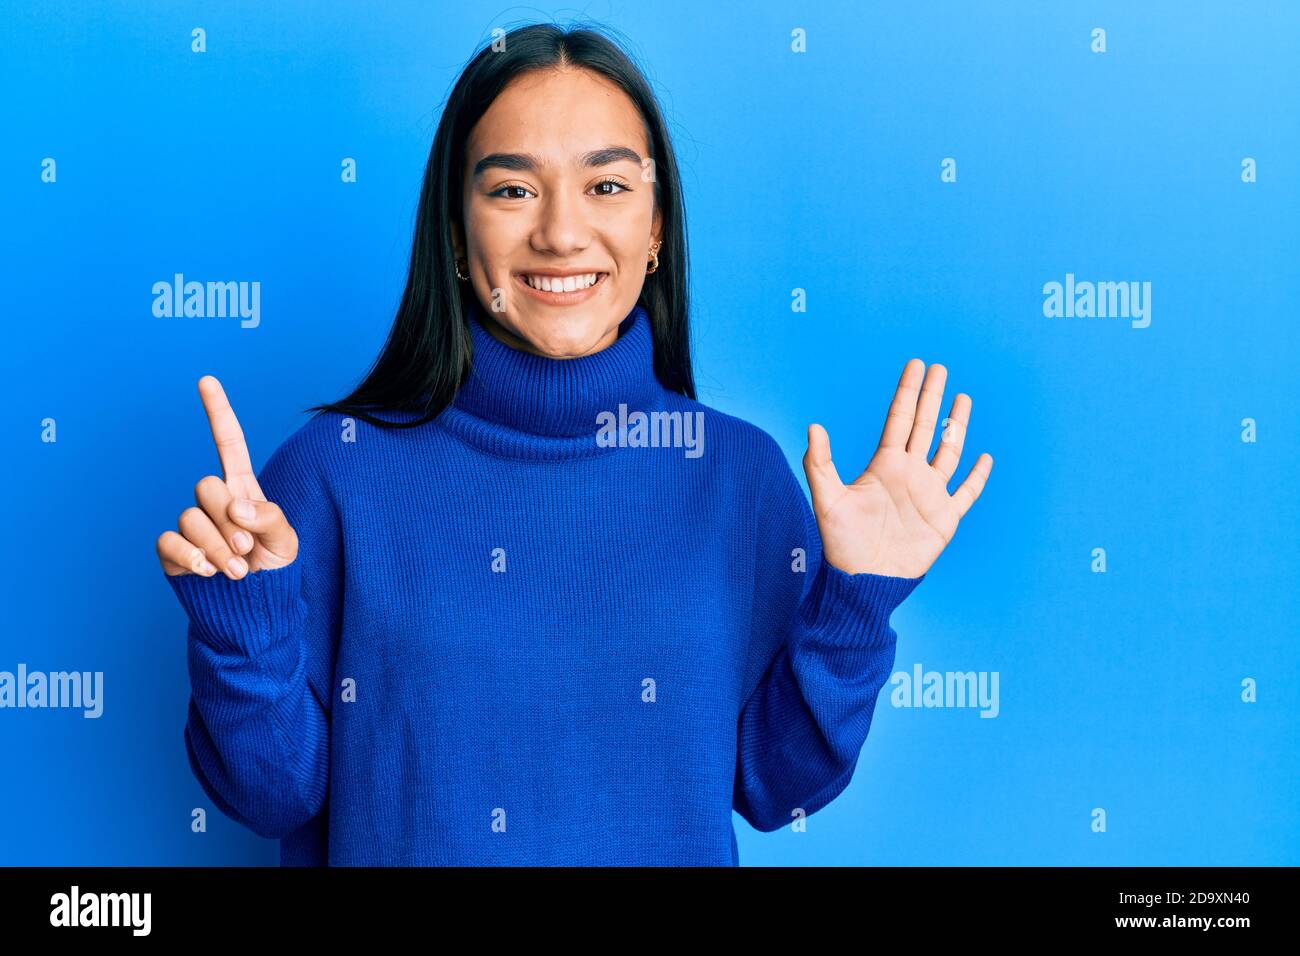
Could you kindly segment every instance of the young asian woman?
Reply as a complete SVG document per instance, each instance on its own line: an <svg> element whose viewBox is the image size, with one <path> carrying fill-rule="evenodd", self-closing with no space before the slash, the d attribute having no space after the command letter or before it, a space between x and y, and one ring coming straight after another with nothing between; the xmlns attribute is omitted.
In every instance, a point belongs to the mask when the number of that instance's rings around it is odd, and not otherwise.
<svg viewBox="0 0 1300 956"><path fill-rule="evenodd" d="M850 782L897 647L890 614L918 586L983 488L993 460L982 454L956 491L948 492L970 416L970 396L955 396L938 450L929 458L947 371L914 358L904 365L873 459L855 480L841 480L823 427L810 425L804 462L811 507L779 446L763 429L697 401L690 360L686 224L674 151L653 93L632 60L601 30L539 24L516 30L472 59L451 92L428 157L404 295L384 349L357 388L294 431L257 471L224 388L209 374L198 385L223 470L198 482L195 502L157 542L162 568L187 614L191 697L183 741L202 789L231 818L280 843L282 865L737 865L733 813L770 832L828 805Z"/></svg>

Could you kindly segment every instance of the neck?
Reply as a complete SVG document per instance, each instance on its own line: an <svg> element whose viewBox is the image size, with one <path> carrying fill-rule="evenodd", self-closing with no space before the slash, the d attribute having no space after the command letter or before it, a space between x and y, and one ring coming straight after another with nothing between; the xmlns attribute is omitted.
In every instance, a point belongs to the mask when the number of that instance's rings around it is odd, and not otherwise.
<svg viewBox="0 0 1300 956"><path fill-rule="evenodd" d="M597 416L604 411L618 414L620 403L630 409L647 411L660 406L664 390L655 376L652 332L649 318L642 305L635 305L618 326L618 336L609 346L579 358L558 359L517 348L499 339L488 326L496 324L472 297L468 310L472 350L472 368L444 416L448 426L496 452L525 457L562 457L607 451L596 444Z"/></svg>

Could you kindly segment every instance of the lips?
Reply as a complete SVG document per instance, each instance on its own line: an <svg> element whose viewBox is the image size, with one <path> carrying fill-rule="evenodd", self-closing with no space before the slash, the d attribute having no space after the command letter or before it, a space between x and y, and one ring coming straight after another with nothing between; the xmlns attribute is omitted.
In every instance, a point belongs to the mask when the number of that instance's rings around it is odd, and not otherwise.
<svg viewBox="0 0 1300 956"><path fill-rule="evenodd" d="M563 305L571 305L585 300L601 289L608 276L606 272L577 272L563 276L543 273L516 273L514 278L523 293L534 299L548 304ZM593 274L596 281L583 285L583 277L589 280ZM529 282L530 278L535 283L552 288L540 288ZM565 289L564 284L572 284L572 289Z"/></svg>
<svg viewBox="0 0 1300 956"><path fill-rule="evenodd" d="M579 291L595 284L605 274L598 270L590 270L560 274L548 273L522 273L517 275L535 289L553 293Z"/></svg>

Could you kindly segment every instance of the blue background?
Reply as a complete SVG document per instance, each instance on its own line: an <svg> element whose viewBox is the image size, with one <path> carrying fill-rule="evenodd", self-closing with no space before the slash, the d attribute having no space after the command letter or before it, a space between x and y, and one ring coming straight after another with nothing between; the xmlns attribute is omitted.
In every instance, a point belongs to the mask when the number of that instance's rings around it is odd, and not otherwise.
<svg viewBox="0 0 1300 956"><path fill-rule="evenodd" d="M1000 672L999 717L967 709L893 709L886 686L852 785L801 832L755 833L736 815L743 864L1300 864L1300 665L1297 653L1296 336L1300 131L1300 14L1292 3L719 4L603 2L580 10L628 36L665 107L683 169L693 269L693 320L700 399L770 430L799 473L808 421L826 425L845 480L867 465L903 362L913 356L948 366L949 390L973 396L973 421L954 487L983 450L996 458L988 487L921 588L896 612L897 668ZM257 467L303 420L306 405L343 396L380 350L401 292L420 177L443 99L462 66L496 27L576 14L575 8L454 3L315 4L3 3L0 56L5 105L0 160L5 326L0 422L8 450L10 546L4 553L0 669L105 671L105 716L88 721L76 710L0 710L0 864L277 863L277 847L220 815L191 776L181 738L188 692L184 618L159 569L153 542L192 501L193 483L218 466L194 383L205 372L221 378L243 423ZM173 276L261 281L262 322L153 318L151 285ZM1152 321L1044 318L1042 285L1070 272L1080 279L1151 281ZM189 830L195 806L209 807L207 834ZM344 156L357 158L358 183L339 182ZM58 160L57 185L39 180L45 156ZM190 52L192 27L207 29L207 53ZM940 182L942 158L958 160L958 182ZM58 443L40 442L44 417L58 420ZM1244 677L1258 680L1258 703L1240 701ZM791 289L807 289L808 312L791 312ZM792 28L807 30L807 53L790 52ZM1244 417L1258 421L1258 443L1240 441ZM1257 159L1258 183L1240 181L1245 156ZM1106 809L1107 833L1091 832L1092 808ZM1096 26L1107 29L1107 53L1089 49ZM1096 547L1107 549L1108 572L1091 572Z"/></svg>

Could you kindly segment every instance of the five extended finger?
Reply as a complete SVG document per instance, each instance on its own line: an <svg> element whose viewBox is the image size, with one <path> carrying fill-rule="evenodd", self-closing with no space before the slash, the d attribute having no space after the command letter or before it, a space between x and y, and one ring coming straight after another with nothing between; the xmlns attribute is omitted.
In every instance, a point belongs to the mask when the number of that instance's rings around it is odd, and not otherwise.
<svg viewBox="0 0 1300 956"><path fill-rule="evenodd" d="M974 502L980 496L991 470L993 459L987 452L980 455L963 482L953 494L953 499L957 506L959 519L964 516Z"/></svg>
<svg viewBox="0 0 1300 956"><path fill-rule="evenodd" d="M803 464L807 478L815 512L819 512L826 501L833 500L833 495L841 489L843 485L832 459L828 434L821 424L809 424L808 433L808 446L803 459Z"/></svg>
<svg viewBox="0 0 1300 956"><path fill-rule="evenodd" d="M912 358L905 365L889 408L879 444L881 448L904 448L912 429L925 366L919 358Z"/></svg>
<svg viewBox="0 0 1300 956"><path fill-rule="evenodd" d="M972 401L967 393L958 393L954 398L948 419L940 433L940 444L929 464L945 478L945 484L950 480L957 467L963 448L971 413Z"/></svg>
<svg viewBox="0 0 1300 956"><path fill-rule="evenodd" d="M915 417L907 445L907 453L924 458L928 454L939 415L940 408L947 377L946 367L938 363L928 366L916 406Z"/></svg>

